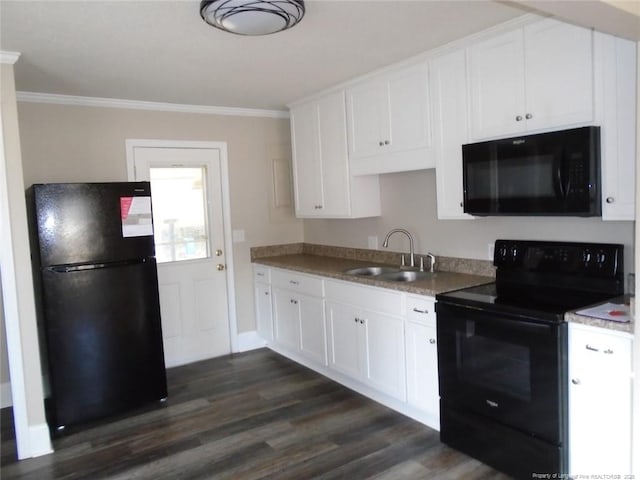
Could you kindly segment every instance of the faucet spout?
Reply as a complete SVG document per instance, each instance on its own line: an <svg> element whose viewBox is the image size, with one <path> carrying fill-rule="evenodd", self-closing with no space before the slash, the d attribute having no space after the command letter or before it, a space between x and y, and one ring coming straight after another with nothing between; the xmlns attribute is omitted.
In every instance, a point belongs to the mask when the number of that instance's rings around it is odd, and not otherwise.
<svg viewBox="0 0 640 480"><path fill-rule="evenodd" d="M382 245L384 248L388 248L388 241L392 234L397 233L401 233L407 236L409 240L410 250L410 266L415 267L414 243L412 235L407 230L400 228L396 228L388 232L384 240Z"/></svg>

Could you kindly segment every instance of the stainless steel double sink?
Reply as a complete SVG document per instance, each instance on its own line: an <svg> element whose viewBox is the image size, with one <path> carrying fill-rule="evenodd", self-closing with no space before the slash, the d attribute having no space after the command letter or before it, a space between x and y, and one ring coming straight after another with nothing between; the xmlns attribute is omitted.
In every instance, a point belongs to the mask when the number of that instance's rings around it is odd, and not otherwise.
<svg viewBox="0 0 640 480"><path fill-rule="evenodd" d="M410 270L392 267L374 266L367 266L345 270L343 273L350 275L362 277L374 277L380 280L394 282L411 282L428 279L433 277L436 273L414 270Z"/></svg>

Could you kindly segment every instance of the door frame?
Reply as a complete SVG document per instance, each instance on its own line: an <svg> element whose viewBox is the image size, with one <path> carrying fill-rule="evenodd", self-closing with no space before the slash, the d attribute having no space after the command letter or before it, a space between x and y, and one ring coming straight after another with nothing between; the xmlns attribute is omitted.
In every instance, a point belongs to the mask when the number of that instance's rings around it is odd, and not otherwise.
<svg viewBox="0 0 640 480"><path fill-rule="evenodd" d="M127 174L129 181L135 181L134 154L135 148L147 148L214 149L219 151L220 159L224 242L224 248L227 253L225 274L227 286L227 307L231 353L239 352L239 338L237 328L236 304L232 233L231 226L229 177L227 146L227 142L203 141L192 141L145 139L125 139L126 148Z"/></svg>

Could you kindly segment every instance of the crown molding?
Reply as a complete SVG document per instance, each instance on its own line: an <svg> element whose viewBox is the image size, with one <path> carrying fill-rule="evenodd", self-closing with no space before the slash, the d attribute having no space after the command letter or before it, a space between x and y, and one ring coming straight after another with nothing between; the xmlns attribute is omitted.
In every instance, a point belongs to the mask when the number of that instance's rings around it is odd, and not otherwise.
<svg viewBox="0 0 640 480"><path fill-rule="evenodd" d="M0 64L15 64L18 60L20 56L20 53L18 52L0 51Z"/></svg>
<svg viewBox="0 0 640 480"><path fill-rule="evenodd" d="M18 91L17 98L19 102L42 103L66 105L146 110L216 115L258 117L277 118L289 118L289 111L253 109L246 108L211 106L166 103L95 97L90 97L43 93Z"/></svg>

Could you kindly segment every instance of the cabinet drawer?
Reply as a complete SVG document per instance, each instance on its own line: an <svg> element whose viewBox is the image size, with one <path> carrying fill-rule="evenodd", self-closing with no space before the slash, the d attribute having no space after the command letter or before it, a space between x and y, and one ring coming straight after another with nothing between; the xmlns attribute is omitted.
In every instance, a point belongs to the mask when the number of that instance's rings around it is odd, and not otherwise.
<svg viewBox="0 0 640 480"><path fill-rule="evenodd" d="M323 297L323 286L324 282L321 278L285 270L271 269L271 279L272 285L280 287L288 290L306 294L319 297Z"/></svg>
<svg viewBox="0 0 640 480"><path fill-rule="evenodd" d="M407 319L414 322L435 327L436 323L435 306L435 300L431 297L408 295L407 298Z"/></svg>
<svg viewBox="0 0 640 480"><path fill-rule="evenodd" d="M402 315L403 293L391 291L376 287L369 287L351 284L344 282L326 281L326 299L357 306L367 310L371 310L382 313L388 313L394 315Z"/></svg>
<svg viewBox="0 0 640 480"><path fill-rule="evenodd" d="M254 281L266 283L270 283L270 268L265 266L253 264L253 271Z"/></svg>

